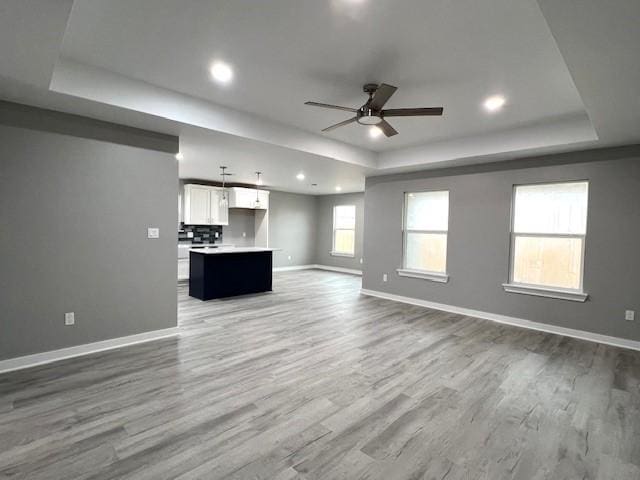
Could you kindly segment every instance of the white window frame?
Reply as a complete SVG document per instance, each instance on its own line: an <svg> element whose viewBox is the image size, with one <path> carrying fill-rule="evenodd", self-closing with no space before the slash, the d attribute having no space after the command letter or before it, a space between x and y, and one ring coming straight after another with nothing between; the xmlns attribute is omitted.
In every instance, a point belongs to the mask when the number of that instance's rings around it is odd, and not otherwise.
<svg viewBox="0 0 640 480"><path fill-rule="evenodd" d="M429 230L407 229L408 205L408 199L410 194L430 193L441 192L447 192L450 200L450 190L446 189L438 189L436 190L428 190L404 192L402 218L402 240L403 244L402 251L402 267L396 270L398 275L404 277L417 278L440 283L447 283L449 279L448 270L448 263L449 249L448 241L449 235L448 230ZM409 233L442 234L446 234L446 243L447 249L445 259L445 272L437 272L419 269L415 269L407 268L406 260L407 238ZM450 203L448 203L447 220L447 226L448 226L450 214Z"/></svg>
<svg viewBox="0 0 640 480"><path fill-rule="evenodd" d="M332 245L332 249L330 255L334 256L351 258L355 258L356 234L357 213L357 209L355 205L351 204L343 204L339 205L333 205L333 216ZM340 252L336 251L336 230L353 230L353 253L344 252ZM352 207L354 212L354 225L352 229L340 228L336 228L336 212L339 207Z"/></svg>
<svg viewBox="0 0 640 480"><path fill-rule="evenodd" d="M508 283L504 283L503 287L506 292L567 300L581 302L585 302L588 297L583 288L586 244L588 221L589 199L589 180L562 180L564 181L530 183L513 185L511 205L510 234L510 243ZM542 185L567 184L574 183L587 183L587 217L585 220L585 234L517 233L514 231L515 223L515 214L516 190L518 187ZM548 286L516 282L513 280L515 263L515 243L516 237L543 238L577 238L582 239L581 246L580 280L579 287L575 289L564 288L555 286Z"/></svg>

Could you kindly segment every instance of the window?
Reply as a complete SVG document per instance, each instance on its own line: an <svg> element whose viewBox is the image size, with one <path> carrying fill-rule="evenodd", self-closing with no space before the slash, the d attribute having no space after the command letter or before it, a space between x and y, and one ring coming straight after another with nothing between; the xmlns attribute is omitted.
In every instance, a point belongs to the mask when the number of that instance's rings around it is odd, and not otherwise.
<svg viewBox="0 0 640 480"><path fill-rule="evenodd" d="M398 270L399 275L408 276L443 282L449 280L446 271L449 206L449 191L433 191L431 192L405 193L405 202L403 226L403 268Z"/></svg>
<svg viewBox="0 0 640 480"><path fill-rule="evenodd" d="M333 215L333 248L331 254L338 256L346 256L353 257L355 254L355 227L356 207L353 205L340 205L334 206Z"/></svg>
<svg viewBox="0 0 640 480"><path fill-rule="evenodd" d="M507 291L554 297L570 300L583 301L588 297L583 292L583 265L587 218L588 192L588 181L517 186L514 188L511 242L511 262L510 283L504 286Z"/></svg>

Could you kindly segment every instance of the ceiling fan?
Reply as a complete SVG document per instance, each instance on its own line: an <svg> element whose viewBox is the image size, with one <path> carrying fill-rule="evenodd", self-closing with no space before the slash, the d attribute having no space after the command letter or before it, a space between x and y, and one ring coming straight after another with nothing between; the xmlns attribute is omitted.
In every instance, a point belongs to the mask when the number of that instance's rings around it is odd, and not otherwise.
<svg viewBox="0 0 640 480"><path fill-rule="evenodd" d="M379 85L378 84L364 84L363 91L370 96L366 103L359 109L328 104L309 101L305 102L306 105L339 110L355 113L354 117L330 126L321 131L327 132L348 124L355 122L364 125L376 125L388 138L399 133L384 119L388 117L423 116L441 116L443 113L443 107L415 108L387 109L383 109L384 106L398 88L384 83Z"/></svg>

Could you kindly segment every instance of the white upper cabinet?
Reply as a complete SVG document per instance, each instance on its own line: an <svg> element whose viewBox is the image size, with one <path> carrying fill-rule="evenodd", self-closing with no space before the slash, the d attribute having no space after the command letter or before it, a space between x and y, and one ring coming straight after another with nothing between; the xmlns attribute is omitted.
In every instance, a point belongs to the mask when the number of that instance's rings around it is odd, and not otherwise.
<svg viewBox="0 0 640 480"><path fill-rule="evenodd" d="M229 208L240 208L253 209L254 207L256 196L255 190L246 188L237 187L229 188Z"/></svg>
<svg viewBox="0 0 640 480"><path fill-rule="evenodd" d="M210 224L211 215L210 214L211 199L210 188L205 186L193 185L185 185L185 196L184 223L194 225L206 225Z"/></svg>
<svg viewBox="0 0 640 480"><path fill-rule="evenodd" d="M201 185L187 184L184 188L184 223L188 225L228 225L228 209L225 205L221 205L222 193L222 189L218 187L213 187Z"/></svg>
<svg viewBox="0 0 640 480"><path fill-rule="evenodd" d="M223 189L216 189L211 191L211 223L215 225L228 225L228 190L227 193L227 202L223 202Z"/></svg>
<svg viewBox="0 0 640 480"><path fill-rule="evenodd" d="M261 190L239 187L233 187L229 189L229 208L261 209L268 210L269 198L269 192L265 190Z"/></svg>

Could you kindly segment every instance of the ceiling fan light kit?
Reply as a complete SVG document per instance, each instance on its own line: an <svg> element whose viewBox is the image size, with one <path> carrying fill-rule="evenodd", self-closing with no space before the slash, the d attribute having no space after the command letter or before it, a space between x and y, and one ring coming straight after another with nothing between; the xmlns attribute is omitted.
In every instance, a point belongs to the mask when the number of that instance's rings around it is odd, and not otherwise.
<svg viewBox="0 0 640 480"><path fill-rule="evenodd" d="M384 106L395 92L398 88L387 84L374 84L370 83L364 85L363 91L370 96L366 103L358 109L330 104L309 101L304 103L307 105L355 113L354 117L330 126L322 130L324 133L346 125L356 122L362 125L369 126L377 126L388 138L399 133L385 120L385 117L430 116L442 116L443 112L443 107L412 108L394 109L383 109Z"/></svg>
<svg viewBox="0 0 640 480"><path fill-rule="evenodd" d="M364 107L358 111L357 122L363 125L376 125L383 121L383 119L378 113L373 110L369 108L364 108Z"/></svg>

